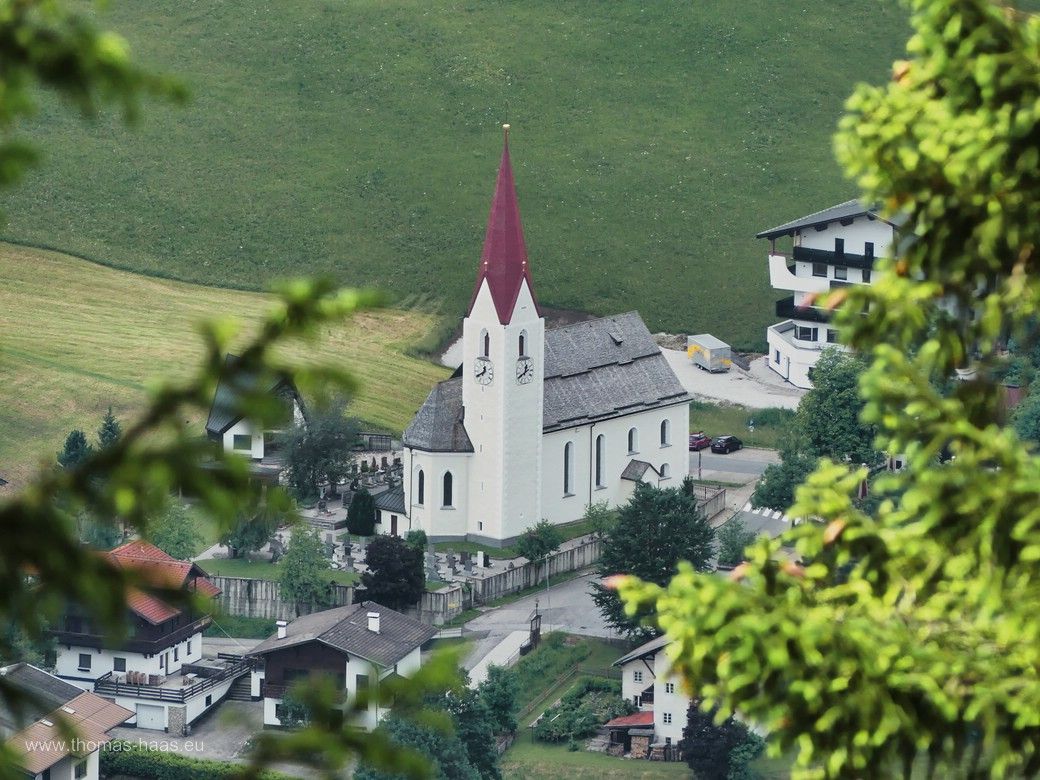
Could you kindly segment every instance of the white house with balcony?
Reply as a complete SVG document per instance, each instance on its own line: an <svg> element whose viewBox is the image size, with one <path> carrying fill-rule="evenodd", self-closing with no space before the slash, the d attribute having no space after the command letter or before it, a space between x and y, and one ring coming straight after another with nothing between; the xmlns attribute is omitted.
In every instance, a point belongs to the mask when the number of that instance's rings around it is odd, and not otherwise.
<svg viewBox="0 0 1040 780"><path fill-rule="evenodd" d="M638 708L638 712L633 715L617 718L607 723L611 744L619 747L618 754L631 753L637 757L644 757L655 748L677 747L682 738L691 698L683 689L680 678L672 672L670 660L665 651L669 640L663 636L645 643L612 663L622 670L622 696Z"/></svg>
<svg viewBox="0 0 1040 780"><path fill-rule="evenodd" d="M830 313L819 305L829 291L849 285L870 283L875 259L887 254L896 237L897 224L882 218L876 209L866 207L858 201L852 200L758 233L756 237L770 240L768 259L771 286L790 295L776 302L776 315L784 319L767 328L768 366L787 381L801 388L812 388L812 370L823 349L837 343L837 332L830 324Z"/></svg>
<svg viewBox="0 0 1040 780"><path fill-rule="evenodd" d="M432 541L464 539L499 546L508 544L542 519L558 524L580 520L589 504L603 502L614 506L627 501L639 480L664 487L677 486L688 472L689 397L636 311L547 330L537 301L520 218L507 144L502 157L470 306L463 320L462 363L453 377L436 385L403 435L404 484L378 501L381 528L394 528L399 535L421 528Z"/></svg>

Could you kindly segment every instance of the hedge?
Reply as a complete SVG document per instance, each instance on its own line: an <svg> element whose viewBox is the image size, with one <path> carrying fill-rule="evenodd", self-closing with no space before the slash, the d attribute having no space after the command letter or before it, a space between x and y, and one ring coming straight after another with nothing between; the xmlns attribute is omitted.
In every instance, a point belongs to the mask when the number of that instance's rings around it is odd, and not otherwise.
<svg viewBox="0 0 1040 780"><path fill-rule="evenodd" d="M222 780L240 776L244 769L244 765L226 761L217 761L193 758L178 753L153 750L118 740L110 743L100 752L100 773L102 777L120 775L149 780ZM291 776L276 772L266 771L259 776L265 780L292 780Z"/></svg>

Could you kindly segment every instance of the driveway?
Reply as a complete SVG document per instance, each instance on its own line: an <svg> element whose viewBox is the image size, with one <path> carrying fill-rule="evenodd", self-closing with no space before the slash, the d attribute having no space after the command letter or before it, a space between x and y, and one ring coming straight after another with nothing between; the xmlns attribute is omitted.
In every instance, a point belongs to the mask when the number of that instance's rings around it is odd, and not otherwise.
<svg viewBox="0 0 1040 780"><path fill-rule="evenodd" d="M715 454L707 450L696 452L690 452L690 472L695 478L743 483L749 479L760 477L768 466L780 462L779 454L774 450L755 448L745 448L728 454ZM735 478L728 479L718 476L720 474Z"/></svg>
<svg viewBox="0 0 1040 780"><path fill-rule="evenodd" d="M662 352L685 389L694 396L707 400L738 404L751 408L764 408L773 407L796 409L805 391L786 382L767 367L764 356L752 362L750 371L745 371L734 364L729 371L713 374L696 367L684 351L661 348Z"/></svg>

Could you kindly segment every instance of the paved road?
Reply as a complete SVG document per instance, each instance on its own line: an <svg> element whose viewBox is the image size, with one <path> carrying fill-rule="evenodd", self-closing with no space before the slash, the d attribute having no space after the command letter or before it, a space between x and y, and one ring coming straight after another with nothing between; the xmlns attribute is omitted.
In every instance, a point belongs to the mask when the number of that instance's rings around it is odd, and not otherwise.
<svg viewBox="0 0 1040 780"><path fill-rule="evenodd" d="M700 460L702 472L722 472L730 474L744 474L754 476L762 476L767 466L779 462L778 452L771 450L752 448L747 448L728 454L714 454L707 450L696 452L690 452L690 473L696 477ZM705 474L705 478L711 478Z"/></svg>
<svg viewBox="0 0 1040 780"><path fill-rule="evenodd" d="M502 606L490 609L466 624L466 629L489 632L487 637L479 642L464 663L467 670L473 668L481 658L513 631L529 630L529 620L537 600L539 610L542 614L542 631L563 630L575 634L602 637L616 637L620 635L606 625L592 600L590 585L597 579L590 573L549 588L548 595L545 590Z"/></svg>

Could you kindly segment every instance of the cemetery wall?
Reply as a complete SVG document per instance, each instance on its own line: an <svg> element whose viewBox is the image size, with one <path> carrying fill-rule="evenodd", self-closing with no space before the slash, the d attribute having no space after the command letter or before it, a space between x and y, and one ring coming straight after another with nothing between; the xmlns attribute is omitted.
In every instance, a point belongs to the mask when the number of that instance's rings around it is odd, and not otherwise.
<svg viewBox="0 0 1040 780"><path fill-rule="evenodd" d="M281 583L274 581L258 579L216 576L209 576L208 579L221 590L217 600L220 610L225 614L242 617L291 620L310 611L305 605L298 611L295 603L283 600L281 596ZM353 586L332 585L332 606L344 606L353 603Z"/></svg>

